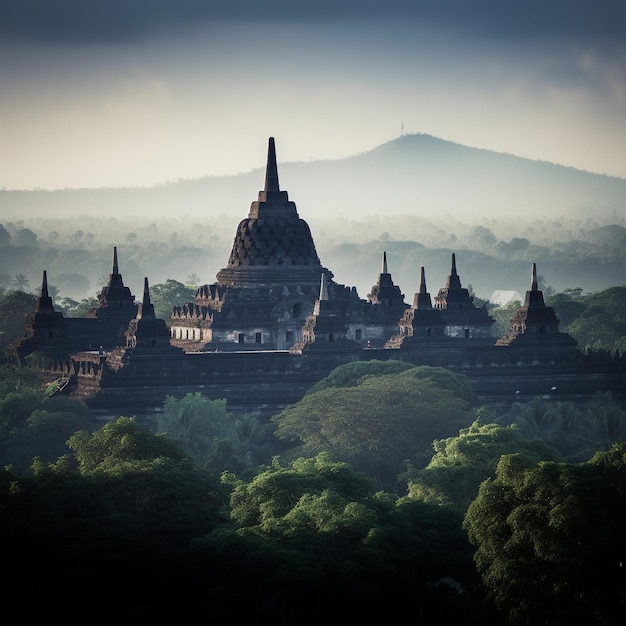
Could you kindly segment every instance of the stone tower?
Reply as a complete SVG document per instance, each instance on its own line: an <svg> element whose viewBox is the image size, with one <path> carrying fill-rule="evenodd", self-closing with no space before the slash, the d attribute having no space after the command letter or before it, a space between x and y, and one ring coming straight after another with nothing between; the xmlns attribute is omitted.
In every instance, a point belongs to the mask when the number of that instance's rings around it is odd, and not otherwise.
<svg viewBox="0 0 626 626"><path fill-rule="evenodd" d="M136 318L130 321L126 335L128 348L136 348L163 349L175 352L177 349L170 345L170 333L165 321L156 317L155 310L150 298L148 278L145 277L142 303L140 304Z"/></svg>
<svg viewBox="0 0 626 626"><path fill-rule="evenodd" d="M116 320L125 320L125 327L128 321L136 316L138 308L134 297L129 288L124 285L122 277L119 271L117 251L117 247L114 247L112 269L107 283L102 289L98 297L99 303L98 307L92 310L88 313L87 317L94 317L114 324Z"/></svg>
<svg viewBox="0 0 626 626"><path fill-rule="evenodd" d="M386 348L401 348L405 349L412 346L417 342L426 343L438 338L445 338L445 324L440 310L432 307L431 294L427 291L424 266L420 270L420 279L419 290L415 293L412 306L405 311L398 324L399 328L398 334L390 338L385 345Z"/></svg>
<svg viewBox="0 0 626 626"><path fill-rule="evenodd" d="M570 335L559 330L559 321L553 308L545 305L543 293L538 287L536 264L532 262L530 288L526 293L524 304L517 309L511 321L512 332L502 337L496 342L496 346L509 346L527 349L546 354L550 352L570 351L576 346L576 342Z"/></svg>
<svg viewBox="0 0 626 626"><path fill-rule="evenodd" d="M35 311L27 318L24 336L16 349L18 355L23 356L35 351L55 356L57 352L63 353L67 346L67 325L62 313L55 311L52 299L49 295L48 290L47 272L43 270L42 285L39 297L37 299Z"/></svg>
<svg viewBox="0 0 626 626"><path fill-rule="evenodd" d="M479 308L474 305L474 298L469 294L469 290L462 287L461 281L457 271L455 254L452 253L451 269L445 287L441 288L434 300L433 307L440 310L446 326L446 334L452 337L461 338L480 338L485 339L491 337L491 327L495 321L489 315L485 307Z"/></svg>
<svg viewBox="0 0 626 626"><path fill-rule="evenodd" d="M321 265L308 224L298 216L295 203L289 200L287 191L280 190L278 176L274 138L270 137L269 141L264 189L258 193L258 200L252 202L248 217L239 223L227 267L218 272L216 277L218 285L230 285L243 288L266 287L278 284L298 284L302 287L309 286L319 287L321 274L325 273L330 280L333 274Z"/></svg>

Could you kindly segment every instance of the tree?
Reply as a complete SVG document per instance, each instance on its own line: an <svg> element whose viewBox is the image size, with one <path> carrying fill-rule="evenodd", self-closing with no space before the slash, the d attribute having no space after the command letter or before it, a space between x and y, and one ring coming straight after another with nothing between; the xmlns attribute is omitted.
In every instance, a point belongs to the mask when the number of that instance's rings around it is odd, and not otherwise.
<svg viewBox="0 0 626 626"><path fill-rule="evenodd" d="M467 379L442 368L422 367L411 367L400 373L362 377L356 386L327 388L304 396L301 400L273 417L277 437L301 445L304 452L314 455L322 451L328 451L334 459L350 463L358 470L376 478L380 485L392 491L396 488L398 475L407 461L418 467L425 466L432 453L432 440L452 435L473 422L471 408L475 398Z"/></svg>
<svg viewBox="0 0 626 626"><path fill-rule="evenodd" d="M261 460L266 459L269 453L269 447L267 444L267 437L269 433L269 425L261 423L258 418L248 415L244 415L236 418L234 423L235 449L245 468L249 470L260 464Z"/></svg>
<svg viewBox="0 0 626 626"><path fill-rule="evenodd" d="M11 282L11 287L15 289L20 291L24 291L29 288L29 280L23 273L19 273L14 276Z"/></svg>
<svg viewBox="0 0 626 626"><path fill-rule="evenodd" d="M493 317L496 323L491 331L498 336L503 336L511 332L512 327L511 320L514 316L516 311L521 305L520 301L515 300L503 305L495 305L489 307L489 314Z"/></svg>
<svg viewBox="0 0 626 626"><path fill-rule="evenodd" d="M37 246L38 242L37 236L34 231L28 228L22 228L17 230L13 236L12 240L13 246Z"/></svg>
<svg viewBox="0 0 626 626"><path fill-rule="evenodd" d="M335 387L356 387L364 377L398 373L405 371L414 367L412 364L400 361L390 360L375 360L353 362L341 365L332 370L329 375L321 379L306 392L311 394L324 389Z"/></svg>
<svg viewBox="0 0 626 626"><path fill-rule="evenodd" d="M151 300L154 306L156 316L161 319L168 321L175 306L181 306L194 300L196 292L196 287L187 286L180 282L172 279L167 279L165 283L161 283L150 286L150 292Z"/></svg>
<svg viewBox="0 0 626 626"><path fill-rule="evenodd" d="M546 305L553 307L560 322L561 329L565 329L578 317L582 314L585 308L584 300L581 295L582 289L571 289L551 295L545 299Z"/></svg>
<svg viewBox="0 0 626 626"><path fill-rule="evenodd" d="M67 310L67 315L74 317L84 317L88 312L97 307L98 307L99 303L98 298L94 297L89 297L81 300L74 307Z"/></svg>
<svg viewBox="0 0 626 626"><path fill-rule="evenodd" d="M588 410L588 414L590 423L588 431L589 437L595 443L594 451L608 450L615 443L626 440L626 412L622 406L614 400L610 392L597 392L589 403Z"/></svg>
<svg viewBox="0 0 626 626"><path fill-rule="evenodd" d="M196 463L203 465L220 458L222 462L228 463L227 457L235 455L234 449L237 439L233 417L227 410L227 403L226 399L212 400L200 393L187 393L181 400L171 396L167 396L163 406L163 412L157 416L157 430L179 445ZM232 465L220 468L220 470L234 469ZM231 443L224 447L224 440Z"/></svg>
<svg viewBox="0 0 626 626"><path fill-rule="evenodd" d="M623 501L626 493L626 442L619 442L607 452L599 453L586 463L570 464L547 462L536 464L520 455L503 455L496 470L496 479L483 482L477 497L469 506L464 523L470 541L476 546L475 563L484 583L500 606L507 611L510 625L535 623L550 624L619 624L623 619L626 602L626 586L622 570L626 557L626 510L615 503Z"/></svg>
<svg viewBox="0 0 626 626"><path fill-rule="evenodd" d="M7 393L0 401L0 464L13 466L18 473L27 471L36 457L45 462L52 462L69 451L66 440L77 431L86 428L93 428L93 424L89 411L82 403L62 397L46 397L40 389L22 389Z"/></svg>
<svg viewBox="0 0 626 626"><path fill-rule="evenodd" d="M5 350L15 341L24 337L25 326L29 315L35 310L36 302L36 297L21 291L9 291L0 295L0 349Z"/></svg>
<svg viewBox="0 0 626 626"><path fill-rule="evenodd" d="M576 339L580 347L584 349L613 351L617 350L622 354L626 349L626 316L624 312L626 308L626 287L614 287L595 293L581 296L582 289L575 289L567 290L561 294L557 294L546 299L546 303L554 308L561 321L561 329L570 334Z"/></svg>
<svg viewBox="0 0 626 626"><path fill-rule="evenodd" d="M588 460L598 451L606 450L615 442L626 439L626 412L621 404L613 399L610 393L597 392L591 400L584 404L578 404L563 401L549 402L540 397L535 397L526 405L518 408L510 414L501 417L497 420L502 424L512 423L516 425L521 436L529 440L540 438L561 454L564 460L571 462L580 462Z"/></svg>
<svg viewBox="0 0 626 626"><path fill-rule="evenodd" d="M462 429L457 436L435 441L433 445L435 452L427 468L408 474L408 496L450 506L464 514L468 506L476 497L480 484L486 479L495 477L495 471L500 458L507 454L520 454L534 462L545 460L559 461L561 457L556 451L540 439L529 441L521 437L515 426L502 426L492 423L481 425L477 419L469 428Z"/></svg>
<svg viewBox="0 0 626 626"><path fill-rule="evenodd" d="M528 439L542 438L545 440L551 440L555 438L555 433L560 425L554 417L549 403L539 396L535 396L530 401L515 418L514 422L517 426L521 434Z"/></svg>
<svg viewBox="0 0 626 626"><path fill-rule="evenodd" d="M237 486L231 497L231 515L238 525L257 528L262 532L292 535L294 531L294 526L302 522L294 511L300 506L303 496L335 494L344 505L352 501L360 501L374 494L374 486L371 480L364 475L358 474L348 464L332 462L327 454L322 453L313 458L301 458L294 461L287 467L282 467L277 460L270 467L256 475L250 483L242 483ZM309 519L305 526L322 530L324 521L314 522ZM286 525L278 523L286 518Z"/></svg>
<svg viewBox="0 0 626 626"><path fill-rule="evenodd" d="M0 224L0 247L7 246L11 243L11 236L10 234L4 226L4 225Z"/></svg>
<svg viewBox="0 0 626 626"><path fill-rule="evenodd" d="M60 290L64 293L69 292L74 298L88 292L90 289L90 281L85 275L75 272L67 272L65 273L55 274L54 279Z"/></svg>
<svg viewBox="0 0 626 626"><path fill-rule="evenodd" d="M186 285L195 289L201 284L201 280L198 274L194 272L188 275Z"/></svg>
<svg viewBox="0 0 626 626"><path fill-rule="evenodd" d="M475 226L472 230L469 236L470 242L471 240L478 250L485 252L490 252L497 243L497 239L491 230L483 226Z"/></svg>
<svg viewBox="0 0 626 626"><path fill-rule="evenodd" d="M87 473L98 468L105 469L116 466L120 463L128 461L139 461L164 457L180 460L186 456L182 449L164 436L155 434L138 426L134 418L126 417L121 417L106 424L100 429L93 433L83 430L74 434L68 441L69 447L73 450L81 472Z"/></svg>
<svg viewBox="0 0 626 626"><path fill-rule="evenodd" d="M47 525L46 531L68 538L77 533L79 537L123 543L131 542L135 550L147 545L152 549L167 543L177 544L210 531L215 524L224 521L222 511L226 501L226 492L220 485L218 476L196 468L180 448L165 438L139 426L133 418L119 417L93 432L82 430L71 436L68 442L77 462L77 471L72 470L65 457L51 465L36 460L33 466L35 489L33 506L39 506L37 524Z"/></svg>
<svg viewBox="0 0 626 626"><path fill-rule="evenodd" d="M461 528L461 517L450 509L377 492L371 479L345 463L332 461L326 453L312 458L300 458L284 466L277 461L248 482L240 482L231 495L231 509L237 530L206 537L202 543L206 548L218 546L227 561L245 562L245 571L259 581L253 591L254 598L263 597L258 616L263 617L279 610L284 620L293 623L381 623L406 619L407 614L423 614L427 623L436 616L444 622L467 609L473 572L470 550ZM473 616L477 623L485 623L479 610ZM237 621L248 622L251 616L241 615ZM242 602L241 586L237 584L237 598ZM256 601L243 607L259 607ZM466 594L459 594L456 588L463 588ZM238 545L233 545L233 536L238 538ZM248 545L240 546L243 538Z"/></svg>

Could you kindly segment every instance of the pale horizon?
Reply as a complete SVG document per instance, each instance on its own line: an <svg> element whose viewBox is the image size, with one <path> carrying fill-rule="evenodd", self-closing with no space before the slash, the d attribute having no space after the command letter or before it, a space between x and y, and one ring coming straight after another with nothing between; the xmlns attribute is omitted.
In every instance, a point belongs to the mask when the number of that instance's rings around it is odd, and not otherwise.
<svg viewBox="0 0 626 626"><path fill-rule="evenodd" d="M406 133L421 133L469 146L626 179L626 9L617 2L601 0L591 8L584 2L527 3L518 11L498 9L498 3L483 0L473 13L459 0L434 5L394 0L386 9L366 2L320 3L315 12L289 7L288 12L278 0L267 0L264 12L243 0L238 13L221 6L208 13L204 3L188 0L177 8L164 0L152 4L137 0L128 16L116 0L99 9L103 15L88 15L80 2L68 0L56 21L46 20L46 3L40 0L41 22L16 7L0 27L0 189L45 189L155 186L173 181L248 172L265 165L268 137L275 137L279 163L344 158L371 150Z"/></svg>

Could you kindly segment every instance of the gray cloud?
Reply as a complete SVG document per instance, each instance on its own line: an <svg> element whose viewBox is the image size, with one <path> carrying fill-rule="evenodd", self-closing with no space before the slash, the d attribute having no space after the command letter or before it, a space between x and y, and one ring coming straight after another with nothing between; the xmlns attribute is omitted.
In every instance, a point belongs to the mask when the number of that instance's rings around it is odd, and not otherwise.
<svg viewBox="0 0 626 626"><path fill-rule="evenodd" d="M155 0L109 0L98 2L79 0L3 0L1 4L0 34L1 38L53 42L116 42L140 40L152 35L186 29L194 23L219 20L341 20L403 17L451 27L480 36L496 38L526 38L549 36L601 39L617 39L626 36L626 3L622 0L510 0L385 0L319 0L315 3L300 3L289 0Z"/></svg>

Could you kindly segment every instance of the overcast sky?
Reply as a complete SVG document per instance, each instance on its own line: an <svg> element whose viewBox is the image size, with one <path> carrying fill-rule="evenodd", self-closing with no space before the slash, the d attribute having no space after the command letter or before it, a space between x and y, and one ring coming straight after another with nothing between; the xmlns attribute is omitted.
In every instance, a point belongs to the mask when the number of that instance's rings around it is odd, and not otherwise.
<svg viewBox="0 0 626 626"><path fill-rule="evenodd" d="M423 132L467 145L563 164L626 178L626 2L622 0L385 0L325 0L307 4L284 0L109 0L101 2L78 0L0 0L0 188L47 188L151 185L173 180L248 171L265 163L268 136L275 136L279 162L343 157L367 151L406 132Z"/></svg>

